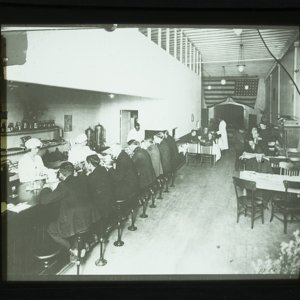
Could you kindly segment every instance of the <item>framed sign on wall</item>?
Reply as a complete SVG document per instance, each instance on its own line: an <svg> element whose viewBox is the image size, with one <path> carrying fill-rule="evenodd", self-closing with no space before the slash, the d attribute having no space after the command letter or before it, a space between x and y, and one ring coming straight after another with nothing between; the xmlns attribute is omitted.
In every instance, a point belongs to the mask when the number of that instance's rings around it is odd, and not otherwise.
<svg viewBox="0 0 300 300"><path fill-rule="evenodd" d="M64 132L67 132L72 131L72 115L64 115Z"/></svg>

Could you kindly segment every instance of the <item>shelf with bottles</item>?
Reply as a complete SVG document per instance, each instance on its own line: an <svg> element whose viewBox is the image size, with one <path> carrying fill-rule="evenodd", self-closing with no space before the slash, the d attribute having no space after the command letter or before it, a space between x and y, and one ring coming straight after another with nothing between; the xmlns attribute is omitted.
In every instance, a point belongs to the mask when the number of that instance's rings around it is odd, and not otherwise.
<svg viewBox="0 0 300 300"><path fill-rule="evenodd" d="M1 127L1 136L4 135L16 135L26 133L24 132L41 131L56 128L58 127L56 126L55 125L55 120L41 121L34 120L30 122L24 120L21 122L17 122L16 121L15 126L13 122L9 122L6 126L5 122L2 122Z"/></svg>
<svg viewBox="0 0 300 300"><path fill-rule="evenodd" d="M21 135L33 133L46 132L58 130L61 128L58 126L54 126L52 127L43 128L39 128L28 130L17 130L6 132L5 133L1 132L1 136L8 136Z"/></svg>

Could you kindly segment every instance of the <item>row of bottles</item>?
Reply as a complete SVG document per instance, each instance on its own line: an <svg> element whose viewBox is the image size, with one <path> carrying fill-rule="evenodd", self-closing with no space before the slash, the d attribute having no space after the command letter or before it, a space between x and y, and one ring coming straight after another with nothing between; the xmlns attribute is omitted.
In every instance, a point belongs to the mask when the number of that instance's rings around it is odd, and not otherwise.
<svg viewBox="0 0 300 300"><path fill-rule="evenodd" d="M1 128L1 133L10 132L22 131L31 130L35 130L47 128L55 127L55 121L53 120L38 121L36 120L29 122L28 121L24 119L22 122L16 122L15 125L12 122L8 123L7 128L4 122L2 123Z"/></svg>

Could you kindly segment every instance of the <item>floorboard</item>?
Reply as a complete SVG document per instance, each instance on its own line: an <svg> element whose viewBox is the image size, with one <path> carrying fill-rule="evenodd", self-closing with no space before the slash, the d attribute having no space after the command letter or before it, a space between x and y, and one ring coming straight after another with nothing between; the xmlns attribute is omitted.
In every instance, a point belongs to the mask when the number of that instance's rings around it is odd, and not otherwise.
<svg viewBox="0 0 300 300"><path fill-rule="evenodd" d="M164 200L156 200L157 209L147 208L148 218L144 219L140 218L141 208L137 213L136 225L139 230L132 232L126 229L130 224L129 220L125 223L122 238L125 243L123 247L116 247L112 244L116 239L117 234L116 230L111 233L108 242L105 246L105 258L109 261L105 267L95 267L95 261L99 256L99 244L88 255L81 268L81 275L115 275L158 274L254 274L252 262L260 258L264 259L268 254L272 259L278 257L281 241L289 241L294 231L299 228L299 223L288 224L288 234L283 235L283 223L275 219L270 223L270 212L265 210L265 224L261 224L261 219L257 219L254 224L254 229L250 229L250 217L241 216L238 224L236 220L236 200L231 176L238 176L234 169L235 151L231 149L222 154L221 160L213 167L206 165L185 165L177 172L175 180L175 187L170 189L170 193L163 193ZM69 275L76 274L75 264L61 274Z"/></svg>

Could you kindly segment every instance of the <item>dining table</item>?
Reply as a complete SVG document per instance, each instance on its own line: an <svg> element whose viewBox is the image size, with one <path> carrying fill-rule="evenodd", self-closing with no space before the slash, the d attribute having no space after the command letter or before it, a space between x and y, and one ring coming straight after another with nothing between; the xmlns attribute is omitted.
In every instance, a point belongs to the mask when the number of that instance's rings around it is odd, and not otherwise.
<svg viewBox="0 0 300 300"><path fill-rule="evenodd" d="M259 189L274 191L281 192L285 192L285 187L283 181L287 181L300 182L300 176L291 176L285 175L271 174L261 173L250 171L241 171L239 177L240 178L242 179L256 182L256 188ZM298 189L289 189L289 192L292 193L300 194L300 190Z"/></svg>

